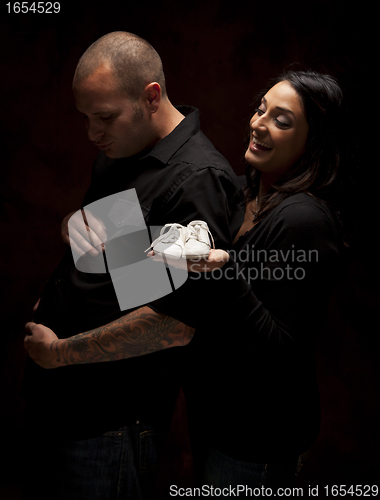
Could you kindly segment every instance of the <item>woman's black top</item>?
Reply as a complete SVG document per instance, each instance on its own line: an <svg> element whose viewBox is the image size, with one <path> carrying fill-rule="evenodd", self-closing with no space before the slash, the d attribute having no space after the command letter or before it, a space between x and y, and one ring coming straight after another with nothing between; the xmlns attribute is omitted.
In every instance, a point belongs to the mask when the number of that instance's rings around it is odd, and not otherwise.
<svg viewBox="0 0 380 500"><path fill-rule="evenodd" d="M271 462L306 451L314 442L319 432L320 408L314 357L314 338L324 324L332 290L337 275L340 244L339 231L333 214L324 203L307 194L298 194L289 197L237 241L231 253L231 260L220 270L208 274L208 295L177 303L176 310L160 307L160 301L152 306L197 328L194 338L187 347L187 363L183 366L191 436L199 443L210 443L219 450L237 459L256 462Z"/></svg>

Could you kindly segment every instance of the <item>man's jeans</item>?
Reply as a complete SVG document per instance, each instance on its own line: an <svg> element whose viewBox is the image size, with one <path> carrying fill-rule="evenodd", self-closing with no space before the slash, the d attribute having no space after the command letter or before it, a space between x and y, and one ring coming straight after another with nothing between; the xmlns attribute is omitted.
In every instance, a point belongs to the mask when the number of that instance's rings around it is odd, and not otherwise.
<svg viewBox="0 0 380 500"><path fill-rule="evenodd" d="M127 426L113 432L81 441L67 441L59 444L55 442L53 435L49 444L41 447L37 444L32 457L29 452L29 459L34 461L27 466L32 474L25 483L25 499L74 500L119 500L123 499L134 500L150 499L154 485L158 458L158 439L156 433L151 426L136 422L136 424Z"/></svg>
<svg viewBox="0 0 380 500"><path fill-rule="evenodd" d="M286 461L278 463L254 463L235 460L213 448L209 447L204 449L202 453L200 473L200 480L203 485L211 485L216 488L226 491L231 488L235 488L231 495L237 494L237 486L250 488L253 492L240 490L238 496L243 497L249 497L262 498L261 491L261 487L272 488L274 495L279 487L287 487L291 485L297 471L298 457L290 457Z"/></svg>

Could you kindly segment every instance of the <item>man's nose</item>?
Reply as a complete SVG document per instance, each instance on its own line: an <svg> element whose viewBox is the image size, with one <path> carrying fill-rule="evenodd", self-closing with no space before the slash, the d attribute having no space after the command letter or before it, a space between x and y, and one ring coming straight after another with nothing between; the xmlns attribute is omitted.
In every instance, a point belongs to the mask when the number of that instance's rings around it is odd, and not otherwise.
<svg viewBox="0 0 380 500"><path fill-rule="evenodd" d="M91 142L98 142L100 138L104 135L104 130L100 123L93 121L89 121L87 125L87 127L88 137Z"/></svg>

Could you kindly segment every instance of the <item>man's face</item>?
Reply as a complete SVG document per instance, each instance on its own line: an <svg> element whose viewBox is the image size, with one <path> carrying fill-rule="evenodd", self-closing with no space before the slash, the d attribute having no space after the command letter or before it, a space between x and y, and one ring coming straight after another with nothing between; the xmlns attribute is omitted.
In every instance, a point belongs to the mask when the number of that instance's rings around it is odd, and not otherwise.
<svg viewBox="0 0 380 500"><path fill-rule="evenodd" d="M84 80L79 82L74 81L73 90L77 109L84 115L89 139L110 158L120 158L132 156L154 145L155 139L148 111L144 106L142 98L138 101L134 101L117 89L111 69L105 66L101 66L94 73Z"/></svg>

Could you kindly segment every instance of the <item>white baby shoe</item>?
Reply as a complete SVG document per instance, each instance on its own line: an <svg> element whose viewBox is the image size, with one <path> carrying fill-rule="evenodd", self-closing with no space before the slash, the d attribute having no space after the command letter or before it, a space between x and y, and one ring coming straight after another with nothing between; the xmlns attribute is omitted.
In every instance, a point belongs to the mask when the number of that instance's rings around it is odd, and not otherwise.
<svg viewBox="0 0 380 500"><path fill-rule="evenodd" d="M146 251L152 249L155 254L162 255L174 259L184 258L188 259L203 258L207 258L209 254L211 247L215 248L214 241L211 233L206 222L197 220L191 222L185 227L177 223L166 224L160 231L160 236L152 242L151 246Z"/></svg>
<svg viewBox="0 0 380 500"><path fill-rule="evenodd" d="M207 258L209 254L211 247L211 242L214 249L215 247L214 240L206 222L200 220L196 220L189 223L187 227L187 232L184 251L185 255L183 255L186 259Z"/></svg>
<svg viewBox="0 0 380 500"><path fill-rule="evenodd" d="M152 242L151 246L145 252L152 249L155 254L162 255L173 259L177 259L181 258L184 250L187 232L187 228L177 223L172 223L164 225L160 232L160 236Z"/></svg>

